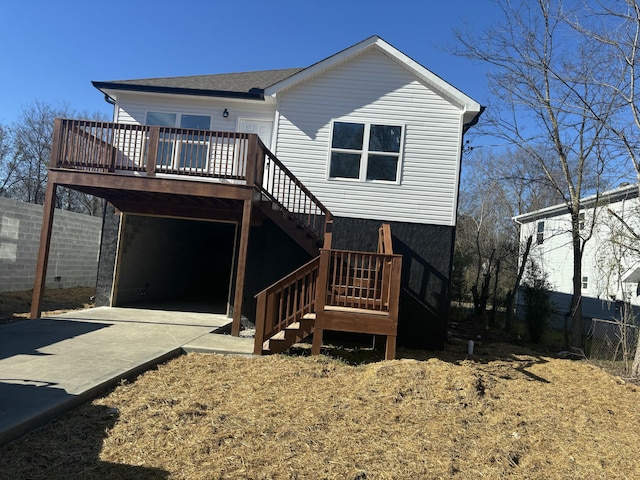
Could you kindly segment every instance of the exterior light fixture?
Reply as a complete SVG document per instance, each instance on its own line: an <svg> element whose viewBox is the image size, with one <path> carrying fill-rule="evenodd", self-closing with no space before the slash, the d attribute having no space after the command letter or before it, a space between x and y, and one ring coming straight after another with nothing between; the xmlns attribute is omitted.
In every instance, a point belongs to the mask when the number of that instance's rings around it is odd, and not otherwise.
<svg viewBox="0 0 640 480"><path fill-rule="evenodd" d="M222 115L223 115L224 118L228 118L229 115L229 111L225 108Z"/></svg>

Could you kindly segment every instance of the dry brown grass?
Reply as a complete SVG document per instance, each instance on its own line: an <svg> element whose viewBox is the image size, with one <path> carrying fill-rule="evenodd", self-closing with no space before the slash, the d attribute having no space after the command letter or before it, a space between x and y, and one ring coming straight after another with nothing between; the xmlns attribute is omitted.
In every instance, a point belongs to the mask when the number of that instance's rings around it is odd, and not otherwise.
<svg viewBox="0 0 640 480"><path fill-rule="evenodd" d="M42 316L45 317L61 313L70 310L92 307L91 298L95 293L95 288L80 287L62 289L58 288L46 288L42 304ZM27 291L5 292L0 292L0 324L12 321L24 320L29 317L32 295L32 290Z"/></svg>
<svg viewBox="0 0 640 480"><path fill-rule="evenodd" d="M279 356L251 358L188 354L121 385L108 394L0 450L0 478L27 478L316 479L527 478L640 479L640 458L637 454L640 389L583 362L554 359L505 345L482 345L471 360L460 351L438 354L399 351L414 358L354 366L330 357Z"/></svg>

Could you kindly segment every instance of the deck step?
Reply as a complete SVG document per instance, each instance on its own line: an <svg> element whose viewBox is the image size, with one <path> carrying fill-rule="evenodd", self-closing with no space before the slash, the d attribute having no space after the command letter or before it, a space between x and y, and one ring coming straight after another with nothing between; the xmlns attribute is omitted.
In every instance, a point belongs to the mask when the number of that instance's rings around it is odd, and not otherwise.
<svg viewBox="0 0 640 480"><path fill-rule="evenodd" d="M263 354L280 353L284 351L294 344L312 334L316 316L315 312L311 312L304 315L300 321L291 323L285 329L278 332L263 343Z"/></svg>

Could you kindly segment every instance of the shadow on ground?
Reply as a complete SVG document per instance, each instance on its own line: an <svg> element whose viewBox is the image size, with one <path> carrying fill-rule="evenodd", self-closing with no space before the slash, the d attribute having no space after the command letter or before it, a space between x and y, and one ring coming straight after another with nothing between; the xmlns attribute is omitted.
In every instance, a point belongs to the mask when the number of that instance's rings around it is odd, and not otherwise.
<svg viewBox="0 0 640 480"><path fill-rule="evenodd" d="M85 480L102 479L117 480L122 479L159 480L169 478L169 473L161 469L103 462L99 457L104 439L118 419L117 409L89 404L85 404L46 426L40 431L33 432L13 442L0 447L0 480L29 479L45 479L50 480L67 479L81 479Z"/></svg>

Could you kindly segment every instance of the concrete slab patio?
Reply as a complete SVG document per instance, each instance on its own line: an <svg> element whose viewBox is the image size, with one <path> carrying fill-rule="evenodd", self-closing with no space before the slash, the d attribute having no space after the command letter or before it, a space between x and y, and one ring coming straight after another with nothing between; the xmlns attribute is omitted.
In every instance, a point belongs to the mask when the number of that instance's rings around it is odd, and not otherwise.
<svg viewBox="0 0 640 480"><path fill-rule="evenodd" d="M122 308L99 307L42 319L21 321L0 326L0 444L6 443L47 422L64 412L94 397L102 390L116 384L122 379L133 376L185 351L251 355L253 350L253 339L210 333L231 320L224 315L204 313Z"/></svg>

